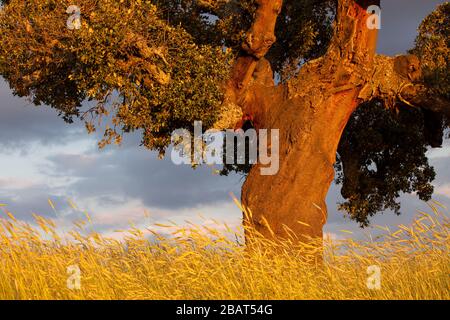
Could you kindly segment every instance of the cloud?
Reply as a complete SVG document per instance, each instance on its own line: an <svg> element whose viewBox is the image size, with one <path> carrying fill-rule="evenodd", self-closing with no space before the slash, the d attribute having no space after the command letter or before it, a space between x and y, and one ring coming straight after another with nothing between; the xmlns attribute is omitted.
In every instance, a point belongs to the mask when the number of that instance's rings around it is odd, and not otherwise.
<svg viewBox="0 0 450 320"><path fill-rule="evenodd" d="M447 139L443 148L434 150L429 152L429 156L431 165L435 168L436 174L436 178L433 184L435 187L435 192L433 196L433 199L443 203L445 205L450 205L450 165L449 167L450 159L450 141Z"/></svg>
<svg viewBox="0 0 450 320"><path fill-rule="evenodd" d="M25 179L17 178L19 179L9 178L0 178L0 190L2 189L7 190L5 189L11 190L15 190L28 189L36 186L37 184L36 182L31 179Z"/></svg>
<svg viewBox="0 0 450 320"><path fill-rule="evenodd" d="M447 159L447 161L450 160L450 141L448 140L447 139L444 143L444 146L441 148L431 149L428 153L428 158L433 161L438 161L442 159Z"/></svg>
<svg viewBox="0 0 450 320"><path fill-rule="evenodd" d="M436 188L435 193L439 195L442 195L450 199L450 183L448 184L447 184L440 186Z"/></svg>
<svg viewBox="0 0 450 320"><path fill-rule="evenodd" d="M238 176L222 177L213 174L212 170L205 166L194 170L189 166L177 166L172 163L169 156L162 160L158 160L156 154L143 149L133 148L116 148L112 151L106 152L93 151L87 154L60 154L49 157L49 166L44 169L45 175L62 176L70 176L77 179L69 188L80 198L85 198L94 194L98 196L108 196L120 199L141 199L146 206L167 209L179 209L194 206L198 204L209 204L229 199L229 192L240 193L241 182Z"/></svg>
<svg viewBox="0 0 450 320"><path fill-rule="evenodd" d="M145 237L152 238L154 233L169 236L172 232L181 228L188 229L192 228L195 229L209 227L228 235L228 228L234 231L240 231L241 220L236 218L242 216L238 208L231 201L212 204L214 205L199 205L195 207L177 210L165 210L145 207L140 199L130 200L115 206L111 205L99 207L95 199L84 199L84 205L91 208L92 211L77 206L75 210L71 210L70 213L63 215L58 215L55 220L58 230L69 230L73 228L73 222L82 219L86 221L88 216L90 221L86 224L84 230L88 232L94 231L98 232L107 237L120 240L129 235L130 227L135 227L142 231Z"/></svg>
<svg viewBox="0 0 450 320"><path fill-rule="evenodd" d="M25 150L30 143L37 142L44 144L54 144L63 143L70 138L77 137L82 130L84 130L80 124L70 126L57 116L57 112L49 107L45 106L36 107L23 98L14 97L11 93L6 82L0 77L0 128L1 132L0 137L0 147L12 149L21 149Z"/></svg>
<svg viewBox="0 0 450 320"><path fill-rule="evenodd" d="M33 220L32 213L49 218L57 218L57 213L53 211L48 202L49 199L60 204L59 210L62 212L68 208L65 196L56 194L45 184L40 184L24 186L20 188L11 188L9 183L6 185L0 185L0 203L4 204L7 206L2 208L11 212L16 216L16 218L28 221Z"/></svg>
<svg viewBox="0 0 450 320"><path fill-rule="evenodd" d="M82 200L95 198L99 205L117 204L138 199L145 206L163 209L179 209L220 202L226 200L230 191L239 194L241 182L237 176L226 178L214 176L211 170L205 167L194 170L188 166L178 167L172 164L169 159L159 161L156 154L139 147L140 135L136 134L127 135L121 148L112 147L99 151L96 143L100 137L100 133L89 137L80 123L69 125L57 117L56 111L46 106L34 107L24 99L13 97L5 82L0 80L1 111L0 124L1 131L0 172L0 197L23 216L28 216L34 204L34 210L44 212L48 211L47 200L50 196L57 199L61 194ZM24 172L25 171L35 179L27 178Z"/></svg>

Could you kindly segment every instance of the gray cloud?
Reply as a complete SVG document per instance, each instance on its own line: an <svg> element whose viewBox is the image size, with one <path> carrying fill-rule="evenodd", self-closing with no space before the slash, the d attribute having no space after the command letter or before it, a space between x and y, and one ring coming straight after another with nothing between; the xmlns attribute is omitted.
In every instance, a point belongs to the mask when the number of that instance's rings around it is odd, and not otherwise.
<svg viewBox="0 0 450 320"><path fill-rule="evenodd" d="M153 207L168 209L176 209L190 207L200 204L207 204L230 199L229 192L233 192L238 196L241 184L238 176L222 177L213 175L212 170L205 166L193 170L190 166L175 166L170 160L169 154L164 160L158 160L155 153L146 150L134 148L118 149L108 152L94 152L89 155L76 155L62 154L50 157L52 165L46 169L46 174L54 174L64 176L70 175L81 179L70 186L79 197L86 197L93 194L104 196L126 197L142 199L145 205Z"/></svg>
<svg viewBox="0 0 450 320"><path fill-rule="evenodd" d="M7 210L13 213L16 218L29 221L34 219L32 218L33 213L43 217L54 218L66 211L68 207L67 201L65 197L54 193L54 190L45 184L38 184L25 187L18 189L12 189L8 183L0 180L0 203L4 203L7 204ZM51 201L59 204L58 210L54 212L47 200L51 198Z"/></svg>
<svg viewBox="0 0 450 320"><path fill-rule="evenodd" d="M70 126L57 116L57 112L49 107L45 106L36 107L23 98L14 97L6 82L0 77L0 140L0 144L3 148L26 149L27 145L33 142L39 142L43 144L53 144L64 143L67 139L76 137L83 129L80 124Z"/></svg>
<svg viewBox="0 0 450 320"><path fill-rule="evenodd" d="M125 138L123 146L119 147L112 146L104 150L97 150L96 141L100 140L101 132L90 136L90 149L85 153L75 149L73 154L62 153L47 155L48 164L40 164L39 169L43 175L52 178L77 179L63 187L51 187L44 183L12 190L7 184L0 184L0 201L7 202L9 210L24 218L31 218L31 212L37 212L45 217L55 215L46 200L50 198L61 206L66 206L66 198L54 194L62 194L78 199L82 199L95 197L98 205L122 204L131 199L141 199L144 205L165 209L180 209L224 201L230 201L229 192L234 192L238 197L241 182L237 176L223 178L213 175L211 170L205 167L194 170L188 166L176 166L171 163L169 157L161 161L157 159L157 154L139 147L140 138L139 134L130 134ZM70 142L88 138L82 123L69 125L57 116L57 112L46 106L38 107L32 106L24 99L13 97L4 80L0 80L0 131L0 144L3 150L0 156L8 157L9 149L20 151L25 158L29 148L40 149L43 157L47 154L45 147L49 145L60 147ZM9 169L2 167L0 171L0 179L8 175Z"/></svg>
<svg viewBox="0 0 450 320"><path fill-rule="evenodd" d="M417 30L422 20L435 9L437 5L447 2L442 0L398 0L394 1L381 1L381 10L382 8L381 19L382 27L379 34L378 53L389 55L403 54L414 46L414 41L417 35Z"/></svg>

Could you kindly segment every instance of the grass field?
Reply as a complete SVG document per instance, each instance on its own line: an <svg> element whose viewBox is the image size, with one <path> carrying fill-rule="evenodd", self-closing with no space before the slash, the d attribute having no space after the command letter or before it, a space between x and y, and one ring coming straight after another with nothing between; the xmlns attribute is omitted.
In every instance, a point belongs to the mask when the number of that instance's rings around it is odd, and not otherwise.
<svg viewBox="0 0 450 320"><path fill-rule="evenodd" d="M434 207L430 214L420 213L411 226L399 226L397 230L386 232L382 238L371 241L325 241L323 262L315 264L307 259L312 249L307 246L295 247L287 241L281 244L267 243L250 251L243 248L241 235L222 226L219 230L200 226L183 229L173 225L165 227L172 237L153 236L151 241L144 231L132 227L123 241L105 238L96 233L87 234L85 227L90 221L77 222L72 231L59 235L53 222L37 216L35 227L16 220L12 214L0 220L0 299L450 299L449 216Z"/></svg>

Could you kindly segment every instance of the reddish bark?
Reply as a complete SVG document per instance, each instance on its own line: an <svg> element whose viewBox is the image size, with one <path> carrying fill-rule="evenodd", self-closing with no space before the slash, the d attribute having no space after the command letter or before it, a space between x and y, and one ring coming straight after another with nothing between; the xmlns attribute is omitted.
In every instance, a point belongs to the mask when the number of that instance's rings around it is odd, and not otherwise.
<svg viewBox="0 0 450 320"><path fill-rule="evenodd" d="M242 191L242 204L251 210L253 216L244 218L244 223L255 228L260 233L269 238L284 238L291 234L304 241L311 237L322 237L322 230L327 218L325 198L334 176L333 166L338 145L343 131L352 113L362 101L361 92L365 95L370 82L369 76L374 67L377 30L368 30L366 22L368 17L367 7L379 1L365 1L343 0L339 1L334 36L326 55L303 66L296 78L285 84L275 85L270 65L264 57L275 39L274 32L276 19L282 1L260 0L255 22L250 31L250 35L243 47L246 54L238 59L234 69L232 79L228 85L228 96L233 102L241 107L244 116L251 117L255 128L280 129L280 169L277 175L269 176L261 176L259 165L254 166L245 181Z"/></svg>

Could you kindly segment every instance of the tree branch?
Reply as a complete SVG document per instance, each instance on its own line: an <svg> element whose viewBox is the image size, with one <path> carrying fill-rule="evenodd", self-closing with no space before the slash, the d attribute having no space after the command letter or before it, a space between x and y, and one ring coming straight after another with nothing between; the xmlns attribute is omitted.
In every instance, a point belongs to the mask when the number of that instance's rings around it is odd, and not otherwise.
<svg viewBox="0 0 450 320"><path fill-rule="evenodd" d="M380 0L338 0L334 33L327 55L332 59L337 59L362 65L363 64L370 65L375 54L378 29L369 29L367 24L370 14L366 11L370 6L375 5L380 6Z"/></svg>
<svg viewBox="0 0 450 320"><path fill-rule="evenodd" d="M255 16L255 20L247 35L245 43L243 44L243 48L248 54L253 56L258 59L260 59L265 56L270 48L276 40L275 31L275 27L278 15L280 14L282 6L282 0L257 0L258 8Z"/></svg>
<svg viewBox="0 0 450 320"><path fill-rule="evenodd" d="M436 113L440 113L445 115L450 120L450 101L442 97L435 94L432 90L428 89L425 85L419 84L412 84L403 88L399 94L403 101L407 101L411 104Z"/></svg>
<svg viewBox="0 0 450 320"><path fill-rule="evenodd" d="M218 129L223 129L233 127L247 114L257 112L255 105L255 96L251 91L250 86L257 77L259 86L263 82L265 87L274 87L273 73L269 63L263 59L276 39L275 34L275 27L277 19L282 7L283 0L256 0L258 7L255 14L255 19L248 33L245 41L242 45L242 52L234 64L230 79L226 86L225 100L222 106L221 115L214 127Z"/></svg>
<svg viewBox="0 0 450 320"><path fill-rule="evenodd" d="M387 108L393 108L398 105L404 105L409 107L420 108L434 112L443 114L450 118L450 102L444 98L435 94L432 90L426 87L421 81L421 71L419 59L415 55L410 55L391 57L377 55L375 59L374 70L372 78L364 87L359 96L362 101L368 101L375 98L382 100Z"/></svg>

